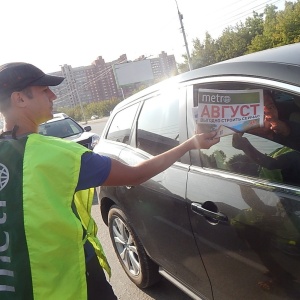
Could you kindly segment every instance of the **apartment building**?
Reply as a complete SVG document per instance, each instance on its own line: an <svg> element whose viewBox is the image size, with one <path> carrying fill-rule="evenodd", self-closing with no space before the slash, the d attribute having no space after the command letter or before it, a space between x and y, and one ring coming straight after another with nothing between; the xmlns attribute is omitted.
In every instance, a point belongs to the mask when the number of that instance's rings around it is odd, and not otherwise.
<svg viewBox="0 0 300 300"><path fill-rule="evenodd" d="M118 86L117 80L114 71L114 65L118 64L129 63L126 54L122 54L118 59L106 63L102 56L100 56L88 66L74 67L66 64L61 66L61 70L50 74L65 77L65 80L59 86L50 88L56 93L58 99L55 102L55 109L58 109L62 107L73 107L87 103L112 99L123 99L133 94L136 89L143 85L143 82L135 83L123 86ZM163 51L158 57L149 59L153 74L153 80L145 84L151 85L166 78L177 75L178 71L174 55L168 55ZM142 56L136 60L141 60L148 59Z"/></svg>
<svg viewBox="0 0 300 300"><path fill-rule="evenodd" d="M178 71L174 55L167 55L167 53L163 51L162 51L157 58L150 59L153 73L154 77L156 81L160 81L169 77L170 77L174 76L178 74Z"/></svg>

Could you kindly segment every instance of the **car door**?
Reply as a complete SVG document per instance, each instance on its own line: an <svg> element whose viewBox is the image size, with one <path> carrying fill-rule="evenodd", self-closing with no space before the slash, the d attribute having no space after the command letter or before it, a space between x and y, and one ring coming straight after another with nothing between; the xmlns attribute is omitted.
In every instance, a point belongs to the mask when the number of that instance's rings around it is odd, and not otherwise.
<svg viewBox="0 0 300 300"><path fill-rule="evenodd" d="M118 198L149 256L160 265L160 273L169 279L192 293L193 297L201 297L212 300L211 287L192 232L185 196L186 192L186 183L189 165L178 161L173 166L144 183L134 187L118 187ZM136 126L131 144L122 150L119 157L121 161L131 165L146 160L153 155L156 155L170 149L179 144L182 131L186 133L185 120L185 90L178 91L173 88L146 99L136 122Z"/></svg>
<svg viewBox="0 0 300 300"><path fill-rule="evenodd" d="M221 138L219 143L208 150L191 151L192 166L188 175L187 194L189 212L195 238L211 283L215 300L244 299L299 299L300 295L299 281L300 277L300 186L298 177L300 153L292 149L288 150L294 162L281 179L276 177L281 170L266 170L273 175L266 177L262 176L263 167L247 157L244 152L233 147L233 136L229 135ZM221 89L254 89L259 88L272 90L278 97L283 93L280 89L275 87L276 83L272 83L261 85L253 79L249 79L249 83L241 82L234 78L223 80L219 77L218 82L212 83L197 84L188 87L188 115L195 103L195 92L198 88ZM244 133L244 136L259 152L272 156L279 149L287 149L286 145L258 135ZM288 120L289 115L296 110L293 100L299 96L291 89L291 94L285 92L285 100L279 99L277 104L281 115ZM195 125L189 121L190 136ZM283 140L290 145L294 142L289 138ZM191 114L189 120L193 119Z"/></svg>

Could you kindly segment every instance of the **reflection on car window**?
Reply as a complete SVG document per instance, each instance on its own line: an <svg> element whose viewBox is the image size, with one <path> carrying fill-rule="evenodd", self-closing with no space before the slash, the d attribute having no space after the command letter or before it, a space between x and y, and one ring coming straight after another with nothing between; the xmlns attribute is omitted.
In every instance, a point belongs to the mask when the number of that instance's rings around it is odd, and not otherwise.
<svg viewBox="0 0 300 300"><path fill-rule="evenodd" d="M106 138L109 140L115 141L127 144L129 144L129 140L131 129L135 115L137 110L138 104L136 104L129 107L128 107L116 114L111 124Z"/></svg>
<svg viewBox="0 0 300 300"><path fill-rule="evenodd" d="M229 171L234 173L266 179L270 181L279 182L300 186L300 179L298 175L298 171L300 167L300 153L290 148L266 139L253 135L245 133L242 139L247 139L252 146L262 154L252 157L243 151L234 147L233 144L233 135L222 137L219 143L208 150L200 150L200 161L204 167ZM281 165L280 169L276 167L276 164ZM273 167L271 158L275 161Z"/></svg>
<svg viewBox="0 0 300 300"><path fill-rule="evenodd" d="M163 96L157 96L157 97L146 100L144 104L138 120L137 131L137 147L153 155L156 155L171 149L179 144L179 99L176 97L168 99Z"/></svg>
<svg viewBox="0 0 300 300"><path fill-rule="evenodd" d="M250 130L246 133L242 133L221 137L220 142L212 147L208 150L192 151L191 157L193 165L200 165L207 168L211 168L259 178L266 179L272 182L287 183L285 184L300 186L300 178L297 173L300 168L300 123L296 121L296 114L300 115L300 111L295 104L295 97L287 94L272 92L272 98L269 93L267 97L264 92L265 114L265 127Z"/></svg>
<svg viewBox="0 0 300 300"><path fill-rule="evenodd" d="M277 94L273 91L265 90L264 93L264 114L265 112L264 127L255 129L249 132L256 135L269 139L281 144L299 151L300 149L300 125L298 116L300 115L300 108L297 103L297 97L281 93Z"/></svg>

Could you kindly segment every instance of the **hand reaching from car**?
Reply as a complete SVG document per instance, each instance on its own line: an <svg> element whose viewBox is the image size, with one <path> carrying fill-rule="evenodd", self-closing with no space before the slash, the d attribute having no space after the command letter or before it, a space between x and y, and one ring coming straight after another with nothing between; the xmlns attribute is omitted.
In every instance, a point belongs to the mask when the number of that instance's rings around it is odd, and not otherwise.
<svg viewBox="0 0 300 300"><path fill-rule="evenodd" d="M265 113L264 120L264 126L262 127L254 128L247 131L249 133L263 137L273 140L273 134L276 133L274 134L280 135L286 137L290 135L290 128L286 122L280 120L275 116L271 114Z"/></svg>
<svg viewBox="0 0 300 300"><path fill-rule="evenodd" d="M234 133L232 137L232 146L237 149L244 151L251 146L251 145L247 138L243 137L243 133Z"/></svg>
<svg viewBox="0 0 300 300"><path fill-rule="evenodd" d="M278 119L275 119L266 115L265 117L265 121L266 125L269 129L270 130L277 134L284 136L289 136L290 132L290 129L288 125L284 122Z"/></svg>

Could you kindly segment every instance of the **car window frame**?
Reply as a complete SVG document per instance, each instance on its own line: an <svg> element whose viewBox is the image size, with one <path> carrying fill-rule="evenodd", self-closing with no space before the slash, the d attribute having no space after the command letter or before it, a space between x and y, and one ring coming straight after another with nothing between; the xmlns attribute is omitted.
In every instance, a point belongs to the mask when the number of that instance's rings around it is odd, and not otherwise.
<svg viewBox="0 0 300 300"><path fill-rule="evenodd" d="M133 129L135 122L136 117L140 109L140 105L142 104L137 101L134 102L131 102L127 105L116 111L114 113L111 117L110 121L108 125L105 129L104 134L103 136L106 141L114 143L119 143L125 145L130 145L131 143ZM135 105L137 105L134 116L132 119L132 123L130 129L129 127L129 132L128 143L125 143L120 141L116 141L108 138L108 135L110 131L112 125L118 115L118 114L122 113L127 109L131 108Z"/></svg>
<svg viewBox="0 0 300 300"><path fill-rule="evenodd" d="M133 147L136 151L141 153L144 155L146 154L149 158L153 156L149 153L137 147L137 122L144 104L144 102L154 97L161 96L170 89L171 89L171 85L166 88L161 88L157 90L150 94L146 95L136 100L140 102L140 106L135 117L134 124L132 128L132 133L130 142L129 146ZM173 83L173 88L175 85L177 89L178 87L179 109L180 112L179 117L179 145L187 139L186 116L186 88L177 83ZM181 163L189 165L184 156L190 154L186 153L174 164L181 164Z"/></svg>
<svg viewBox="0 0 300 300"><path fill-rule="evenodd" d="M295 95L296 96L300 96L300 87L285 83L262 78L256 78L244 76L219 76L217 77L197 79L186 83L185 84L187 91L187 127L188 137L191 137L194 133L192 128L194 128L194 121L192 117L192 112L194 92L194 86L201 84L210 84L214 85L219 84L228 84L237 83L253 85L257 89L258 87L264 89L271 89ZM191 170L196 170L214 176L220 177L223 179L229 179L246 183L257 184L258 182L263 186L285 192L289 191L294 194L299 194L300 190L300 185L299 187L273 181L270 181L260 178L248 176L241 174L237 174L226 170L207 168L202 165L200 161L198 166L193 164L192 165L191 152L190 150L189 154Z"/></svg>
<svg viewBox="0 0 300 300"><path fill-rule="evenodd" d="M38 130L40 134L47 136L53 136L61 138L65 138L76 135L81 134L85 131L83 127L77 122L73 119L69 117L64 117L66 118L54 118L50 120L39 125L39 126ZM75 128L79 129L78 130L78 132L74 132L71 134L66 135L64 136L50 135L42 133L43 132L39 130L43 127L44 130L46 130L47 126L50 126L51 128L51 124L56 123L63 123L63 122L67 124L72 130L73 132L73 128L70 124L70 123L74 124ZM56 124L55 126L57 127Z"/></svg>

